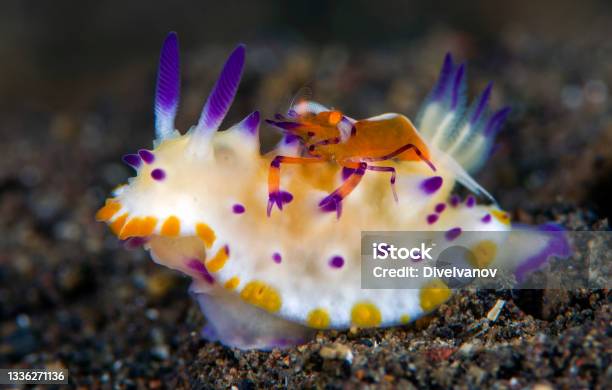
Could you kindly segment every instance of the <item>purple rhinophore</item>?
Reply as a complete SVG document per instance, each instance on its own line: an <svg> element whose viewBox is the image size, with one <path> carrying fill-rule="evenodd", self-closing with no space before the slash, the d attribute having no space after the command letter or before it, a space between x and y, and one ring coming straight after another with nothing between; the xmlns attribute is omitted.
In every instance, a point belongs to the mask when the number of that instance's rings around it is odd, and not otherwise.
<svg viewBox="0 0 612 390"><path fill-rule="evenodd" d="M430 195L436 192L442 185L443 181L442 177L438 176L435 176L430 178L426 179L421 182L421 188L426 194Z"/></svg>
<svg viewBox="0 0 612 390"><path fill-rule="evenodd" d="M432 95L433 100L437 100L441 99L444 95L448 87L451 77L453 69L453 62L450 53L447 53L444 60L443 65L441 69L439 77L438 82L434 90L433 97Z"/></svg>
<svg viewBox="0 0 612 390"><path fill-rule="evenodd" d="M538 227L536 231L545 232L549 236L549 240L546 246L538 253L524 261L516 268L515 273L516 280L520 283L522 282L527 278L528 274L537 270L545 264L550 257L555 256L562 258L567 258L571 253L571 249L563 228L553 223L548 223Z"/></svg>
<svg viewBox="0 0 612 390"><path fill-rule="evenodd" d="M138 152L138 154L143 161L147 164L150 164L154 162L155 158L154 154L150 151L145 149L140 149Z"/></svg>
<svg viewBox="0 0 612 390"><path fill-rule="evenodd" d="M174 130L174 119L178 106L180 91L180 63L178 42L178 38L176 32L170 32L166 38L163 44L160 57L155 98L155 119L158 135L164 135Z"/></svg>
<svg viewBox="0 0 612 390"><path fill-rule="evenodd" d="M191 259L187 261L187 266L191 269L197 272L201 278L210 284L214 284L214 278L209 272L206 267L204 263L198 259Z"/></svg>
<svg viewBox="0 0 612 390"><path fill-rule="evenodd" d="M166 38L163 44L160 57L156 91L156 106L165 111L170 111L175 108L179 98L180 80L180 64L178 42L178 38L176 32L170 32Z"/></svg>
<svg viewBox="0 0 612 390"><path fill-rule="evenodd" d="M166 176L165 172L163 169L157 168L151 171L151 177L155 180L159 181L163 180Z"/></svg>
<svg viewBox="0 0 612 390"><path fill-rule="evenodd" d="M459 196L457 195L452 195L450 199L450 205L453 207L457 207L460 202L461 201Z"/></svg>
<svg viewBox="0 0 612 390"><path fill-rule="evenodd" d="M345 261L344 261L343 257L339 256L333 256L329 261L329 266L333 268L342 268L344 265Z"/></svg>
<svg viewBox="0 0 612 390"><path fill-rule="evenodd" d="M431 224L435 223L438 219L439 218L437 214L429 214L427 217L427 223L429 224Z"/></svg>
<svg viewBox="0 0 612 390"><path fill-rule="evenodd" d="M218 128L230 107L237 91L241 78L245 60L245 45L239 45L230 55L223 68L219 77L211 93L208 98L201 115L197 128L206 131L214 131Z"/></svg>
<svg viewBox="0 0 612 390"><path fill-rule="evenodd" d="M140 157L136 154L127 154L122 157L123 162L127 164L136 169L140 166L142 162Z"/></svg>
<svg viewBox="0 0 612 390"><path fill-rule="evenodd" d="M510 111L510 107L506 107L499 110L493 115L490 118L486 126L484 131L484 135L488 137L491 136L495 136L497 132L498 132Z"/></svg>
<svg viewBox="0 0 612 390"><path fill-rule="evenodd" d="M241 214L245 212L245 207L241 204L234 204L232 208L233 212L236 214Z"/></svg>
<svg viewBox="0 0 612 390"><path fill-rule="evenodd" d="M458 237L461 234L462 230L460 227L454 227L456 228L452 228L447 231L446 230L445 236L448 241L452 241Z"/></svg>
<svg viewBox="0 0 612 390"><path fill-rule="evenodd" d="M452 94L451 109L454 110L457 106L459 100L460 94L460 90L463 79L465 72L465 64L461 64L456 73L455 76Z"/></svg>
<svg viewBox="0 0 612 390"><path fill-rule="evenodd" d="M490 223L492 218L490 214L487 214L481 218L481 221L484 223Z"/></svg>
<svg viewBox="0 0 612 390"><path fill-rule="evenodd" d="M275 119L278 120L282 120L284 119L283 115L282 115L278 113L274 115Z"/></svg>
<svg viewBox="0 0 612 390"><path fill-rule="evenodd" d="M476 123L479 119L489 99L493 84L494 83L490 82L485 89L481 95L478 103L470 121L471 125L472 124Z"/></svg>
<svg viewBox="0 0 612 390"><path fill-rule="evenodd" d="M435 207L435 212L438 213L442 213L445 209L446 208L446 204L444 203L438 203Z"/></svg>
<svg viewBox="0 0 612 390"><path fill-rule="evenodd" d="M280 264L282 261L282 257L280 253L276 252L274 254L273 252L272 258L275 263Z"/></svg>
<svg viewBox="0 0 612 390"><path fill-rule="evenodd" d="M473 195L469 195L466 199L466 201L465 203L468 208L472 208L476 204L476 200L474 196Z"/></svg>
<svg viewBox="0 0 612 390"><path fill-rule="evenodd" d="M341 177L342 175L342 180L344 181L350 177L355 171L357 169L347 167L343 167L342 170Z"/></svg>
<svg viewBox="0 0 612 390"><path fill-rule="evenodd" d="M259 127L260 119L260 115L259 111L255 111L246 117L243 121L244 128L248 131L248 133L252 135L256 135Z"/></svg>

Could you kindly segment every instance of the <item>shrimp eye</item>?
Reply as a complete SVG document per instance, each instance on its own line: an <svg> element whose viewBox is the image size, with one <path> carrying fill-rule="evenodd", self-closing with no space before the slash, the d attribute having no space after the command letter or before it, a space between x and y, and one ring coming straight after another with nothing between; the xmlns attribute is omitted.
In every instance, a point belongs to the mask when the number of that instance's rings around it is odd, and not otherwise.
<svg viewBox="0 0 612 390"><path fill-rule="evenodd" d="M330 124L335 126L336 125L340 122L342 118L342 114L340 112L336 111L332 111L329 115L329 116L328 120Z"/></svg>

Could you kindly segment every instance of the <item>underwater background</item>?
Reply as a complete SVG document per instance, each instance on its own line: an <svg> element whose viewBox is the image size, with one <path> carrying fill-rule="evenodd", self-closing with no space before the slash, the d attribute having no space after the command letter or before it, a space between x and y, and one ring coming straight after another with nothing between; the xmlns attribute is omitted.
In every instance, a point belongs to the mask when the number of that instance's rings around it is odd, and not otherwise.
<svg viewBox="0 0 612 390"><path fill-rule="evenodd" d="M266 117L286 110L293 96L303 87L311 88L314 99L360 118L395 111L412 118L434 82L445 53L468 61L470 96L494 80L492 107L512 106L511 117L498 137L499 147L477 178L519 222L534 224L552 220L572 230L609 230L608 219L612 214L612 40L612 8L606 1L477 2L472 3L375 1L247 2L148 2L6 1L0 4L0 294L0 367L68 367L71 385L112 388L275 387L364 385L438 387L603 386L611 380L609 291L485 291L457 294L432 315L404 328L321 333L314 342L287 351L241 352L203 341L197 332L205 321L186 292L189 280L154 264L142 250L126 251L93 216L112 187L132 174L119 158L129 151L150 146L153 135L153 97L159 49L166 34L173 29L180 34L182 59L182 100L176 127L185 132L194 122L228 52L240 41L247 45L247 63L237 98L224 123L234 123L256 108ZM481 321L499 299L508 301L498 320L483 331ZM281 135L262 124L261 137L265 148L270 148Z"/></svg>

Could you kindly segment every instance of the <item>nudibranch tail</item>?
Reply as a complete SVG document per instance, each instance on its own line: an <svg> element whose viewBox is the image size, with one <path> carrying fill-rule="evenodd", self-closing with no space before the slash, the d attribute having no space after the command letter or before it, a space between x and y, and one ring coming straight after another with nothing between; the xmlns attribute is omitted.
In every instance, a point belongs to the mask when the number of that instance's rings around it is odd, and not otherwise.
<svg viewBox="0 0 612 390"><path fill-rule="evenodd" d="M176 32L171 32L167 36L163 44L160 57L154 107L156 136L158 140L162 140L171 136L175 129L174 124L179 102L180 88L180 63L178 39Z"/></svg>

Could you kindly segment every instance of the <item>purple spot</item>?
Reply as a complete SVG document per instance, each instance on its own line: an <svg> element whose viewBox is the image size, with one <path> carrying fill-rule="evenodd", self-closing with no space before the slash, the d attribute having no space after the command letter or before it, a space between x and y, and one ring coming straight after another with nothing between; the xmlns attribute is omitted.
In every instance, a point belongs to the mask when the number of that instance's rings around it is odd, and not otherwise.
<svg viewBox="0 0 612 390"><path fill-rule="evenodd" d="M349 178L349 177L357 170L353 168L343 167L342 169L342 173L341 173L343 181Z"/></svg>
<svg viewBox="0 0 612 390"><path fill-rule="evenodd" d="M450 203L452 207L457 207L460 202L460 197L457 195L452 195L450 199Z"/></svg>
<svg viewBox="0 0 612 390"><path fill-rule="evenodd" d="M567 258L572 252L562 227L552 223L548 223L537 227L537 231L544 232L549 236L549 240L546 246L538 253L527 259L519 265L515 271L515 275L518 282L522 282L527 278L528 274L540 268L548 261L551 256L556 256L562 258ZM524 229L531 229L528 227Z"/></svg>
<svg viewBox="0 0 612 390"><path fill-rule="evenodd" d="M187 262L187 266L191 269L197 272L200 276L203 279L209 283L212 284L214 283L214 278L208 271L204 263L198 259L192 259Z"/></svg>
<svg viewBox="0 0 612 390"><path fill-rule="evenodd" d="M132 167L136 169L140 166L142 162L138 154L127 154L122 157L123 162L124 162Z"/></svg>
<svg viewBox="0 0 612 390"><path fill-rule="evenodd" d="M207 130L215 130L218 128L230 107L239 85L245 61L245 45L239 45L230 55L223 68L219 77L203 109L197 128Z"/></svg>
<svg viewBox="0 0 612 390"><path fill-rule="evenodd" d="M460 227L456 227L449 230L445 233L445 236L448 241L452 241L458 237L461 234L462 230Z"/></svg>
<svg viewBox="0 0 612 390"><path fill-rule="evenodd" d="M470 208L474 207L476 201L474 197L475 196L469 195L466 200L466 202L465 202L467 207Z"/></svg>
<svg viewBox="0 0 612 390"><path fill-rule="evenodd" d="M436 214L429 214L427 217L427 222L428 224L432 224L436 222L438 219L438 215Z"/></svg>
<svg viewBox="0 0 612 390"><path fill-rule="evenodd" d="M444 203L438 203L435 207L435 212L437 213L441 213L445 210L446 206Z"/></svg>
<svg viewBox="0 0 612 390"><path fill-rule="evenodd" d="M432 194L436 192L442 185L443 181L442 177L438 176L434 176L434 177L429 178L422 181L421 185L421 189L427 194Z"/></svg>
<svg viewBox="0 0 612 390"><path fill-rule="evenodd" d="M272 257L273 261L278 264L280 264L282 260L282 256L277 252L275 252Z"/></svg>
<svg viewBox="0 0 612 390"><path fill-rule="evenodd" d="M345 262L343 258L340 256L335 256L331 258L329 262L330 267L335 268L339 268L343 267Z"/></svg>
<svg viewBox="0 0 612 390"><path fill-rule="evenodd" d="M138 154L143 161L148 164L150 164L154 162L155 158L154 154L150 151L145 149L140 149L138 152Z"/></svg>
<svg viewBox="0 0 612 390"><path fill-rule="evenodd" d="M241 214L245 212L245 207L241 204L234 204L232 208L234 213L239 214Z"/></svg>
<svg viewBox="0 0 612 390"><path fill-rule="evenodd" d="M157 168L151 172L151 177L155 180L159 181L163 180L166 176L165 172L163 169Z"/></svg>
<svg viewBox="0 0 612 390"><path fill-rule="evenodd" d="M486 214L486 215L482 217L481 221L484 223L490 223L492 219L490 214Z"/></svg>

